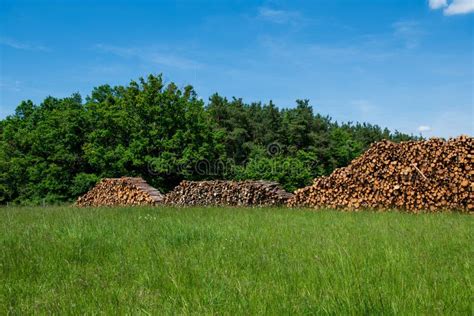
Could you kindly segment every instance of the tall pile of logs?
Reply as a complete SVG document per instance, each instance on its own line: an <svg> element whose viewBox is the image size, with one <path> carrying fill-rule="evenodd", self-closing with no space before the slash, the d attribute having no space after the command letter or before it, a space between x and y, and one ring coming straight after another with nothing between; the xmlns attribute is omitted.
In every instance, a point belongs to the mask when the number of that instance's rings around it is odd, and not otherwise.
<svg viewBox="0 0 474 316"><path fill-rule="evenodd" d="M107 178L103 179L93 188L84 195L78 198L76 205L81 207L98 206L118 206L141 205L154 205L160 203L163 199L163 195L157 190L146 183L142 178L124 177L120 178Z"/></svg>
<svg viewBox="0 0 474 316"><path fill-rule="evenodd" d="M188 206L197 205L201 206L214 205L243 206L260 206L283 205L294 195L283 190L279 184L275 182L263 181L223 181L217 180L215 181L183 181L172 191L165 196L164 203L172 205Z"/></svg>
<svg viewBox="0 0 474 316"><path fill-rule="evenodd" d="M440 139L431 139L427 141L413 141L398 143L383 141L374 144L361 156L353 161L349 166L335 170L330 176L315 179L313 185L296 191L294 197L288 201L288 206L305 206L319 208L326 207L330 208L355 209L367 208L380 209L402 209L414 212L446 210L456 210L474 212L474 138L466 136L462 136L447 141Z"/></svg>

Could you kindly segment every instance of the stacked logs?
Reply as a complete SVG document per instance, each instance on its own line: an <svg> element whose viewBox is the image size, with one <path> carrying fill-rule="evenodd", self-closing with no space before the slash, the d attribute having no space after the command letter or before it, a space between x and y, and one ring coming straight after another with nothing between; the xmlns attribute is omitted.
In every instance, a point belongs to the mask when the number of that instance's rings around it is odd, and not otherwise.
<svg viewBox="0 0 474 316"><path fill-rule="evenodd" d="M78 198L76 205L81 207L98 206L118 206L141 205L154 205L160 203L163 199L163 195L157 190L146 183L142 178L123 177L121 178L107 178L103 179L93 188L84 195Z"/></svg>
<svg viewBox="0 0 474 316"><path fill-rule="evenodd" d="M414 212L446 210L474 211L474 138L466 136L462 136L447 141L440 139L431 139L427 141L413 141L398 143L383 141L374 144L361 156L353 161L348 167L337 169L329 176L315 179L313 185L296 191L294 197L289 201L288 206L306 206L320 208L324 207L348 209L372 208L377 209L402 209Z"/></svg>
<svg viewBox="0 0 474 316"><path fill-rule="evenodd" d="M286 205L288 199L294 195L284 191L278 183L266 181L225 181L217 180L215 181L183 181L172 191L165 196L164 203L171 205L187 206L198 205L202 206L213 205L242 206L261 206Z"/></svg>

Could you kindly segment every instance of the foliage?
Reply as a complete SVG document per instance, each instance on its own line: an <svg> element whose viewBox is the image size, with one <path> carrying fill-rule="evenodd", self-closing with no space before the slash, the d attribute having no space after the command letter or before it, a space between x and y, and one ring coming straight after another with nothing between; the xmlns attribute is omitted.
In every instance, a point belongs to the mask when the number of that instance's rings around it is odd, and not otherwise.
<svg viewBox="0 0 474 316"><path fill-rule="evenodd" d="M212 95L206 105L189 85L181 89L172 83L165 85L161 76L150 75L146 80L132 81L126 86L101 86L94 89L84 102L78 93L63 99L48 97L39 106L25 100L17 108L15 113L0 122L0 202L29 203L68 201L83 193L101 177L141 176L162 191L168 191L183 179L196 180L214 178L239 179L265 179L279 181L289 190L308 185L314 177L328 174L337 167L345 166L367 148L371 143L385 138L396 141L410 139L414 137L396 132L392 133L375 125L346 123L340 124L313 112L308 100L297 100L295 108L279 109L271 101L267 104L255 103L247 104L236 98L229 100L217 94Z"/></svg>

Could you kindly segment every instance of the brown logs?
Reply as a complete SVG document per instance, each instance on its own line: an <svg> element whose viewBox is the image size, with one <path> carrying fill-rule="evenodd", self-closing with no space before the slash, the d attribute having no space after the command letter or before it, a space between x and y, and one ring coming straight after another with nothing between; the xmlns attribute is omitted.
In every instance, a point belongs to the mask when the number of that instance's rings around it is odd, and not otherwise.
<svg viewBox="0 0 474 316"><path fill-rule="evenodd" d="M217 181L183 181L171 192L166 195L164 201L165 204L186 206L197 205L203 206L208 205L250 206L286 205L288 199L294 195L283 190L278 183L266 181Z"/></svg>
<svg viewBox="0 0 474 316"><path fill-rule="evenodd" d="M121 177L123 178L107 178L103 179L93 188L84 195L78 198L76 205L85 207L88 206L116 206L139 205L154 205L160 203L164 196L157 190L149 185L141 178Z"/></svg>
<svg viewBox="0 0 474 316"><path fill-rule="evenodd" d="M371 208L378 209L403 209L415 212L425 211L456 210L474 212L474 137L462 136L448 141L440 139L431 139L427 141L413 141L397 143L383 141L373 144L363 155L352 161L350 165L344 168L337 169L329 176L315 179L313 185L296 191L294 197L289 201L288 206L306 206L319 208L323 207L349 209Z"/></svg>

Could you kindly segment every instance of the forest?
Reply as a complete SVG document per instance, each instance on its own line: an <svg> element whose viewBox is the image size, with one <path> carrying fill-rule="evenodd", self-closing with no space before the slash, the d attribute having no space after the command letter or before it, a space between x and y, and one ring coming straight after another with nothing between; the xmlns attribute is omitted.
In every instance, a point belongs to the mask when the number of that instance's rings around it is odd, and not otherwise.
<svg viewBox="0 0 474 316"><path fill-rule="evenodd" d="M228 99L216 93L205 103L191 86L180 88L174 83L165 83L161 75L150 75L123 86L104 85L97 87L84 99L77 93L65 98L47 97L39 106L28 100L17 106L15 113L0 121L0 204L52 204L72 201L104 177L140 176L162 192L168 192L182 180L229 179L261 179L279 181L288 192L310 184L315 177L329 174L336 168L347 165L374 142L386 139L399 142L419 138L368 123L336 122L330 117L315 113L308 100L296 100L295 106L288 108L277 107L273 102L248 104L239 98Z"/></svg>

